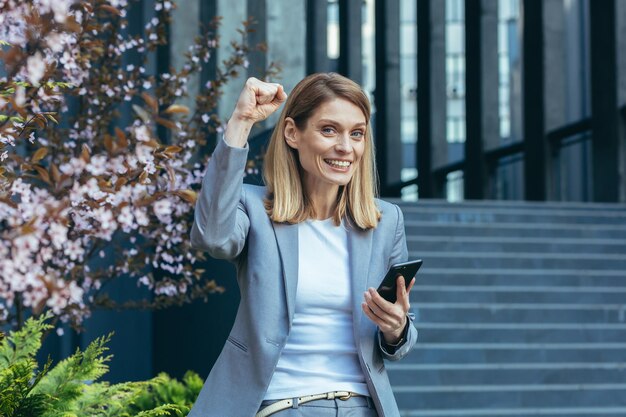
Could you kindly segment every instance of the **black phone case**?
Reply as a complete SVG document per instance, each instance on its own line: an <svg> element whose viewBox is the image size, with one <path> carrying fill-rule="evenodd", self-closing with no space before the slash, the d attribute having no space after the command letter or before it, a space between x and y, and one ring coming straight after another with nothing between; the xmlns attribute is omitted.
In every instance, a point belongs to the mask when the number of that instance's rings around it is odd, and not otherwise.
<svg viewBox="0 0 626 417"><path fill-rule="evenodd" d="M397 298L396 296L397 292L396 279L397 275L403 275L405 282L405 286L409 286L407 285L416 274L420 268L423 262L422 260L418 260L392 265L377 290L378 292L385 300L395 304Z"/></svg>

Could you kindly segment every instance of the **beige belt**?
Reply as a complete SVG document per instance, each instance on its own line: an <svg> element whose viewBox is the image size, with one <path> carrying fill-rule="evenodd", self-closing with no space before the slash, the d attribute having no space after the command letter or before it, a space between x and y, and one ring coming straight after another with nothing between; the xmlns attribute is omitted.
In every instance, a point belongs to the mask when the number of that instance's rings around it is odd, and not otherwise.
<svg viewBox="0 0 626 417"><path fill-rule="evenodd" d="M334 391L325 393L305 396L297 398L297 403L300 404L306 403L312 401L324 399L332 400L334 399L347 400L353 397L364 397L362 395L347 391ZM291 399L279 400L269 405L258 412L254 417L266 417L277 412L293 407L294 398L289 398Z"/></svg>

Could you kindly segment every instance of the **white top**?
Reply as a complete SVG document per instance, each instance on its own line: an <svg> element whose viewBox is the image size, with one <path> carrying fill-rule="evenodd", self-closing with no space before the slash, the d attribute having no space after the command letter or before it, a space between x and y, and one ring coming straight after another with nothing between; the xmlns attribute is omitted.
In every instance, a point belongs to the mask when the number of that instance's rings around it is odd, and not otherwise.
<svg viewBox="0 0 626 417"><path fill-rule="evenodd" d="M365 395L369 393L358 359L354 337L347 232L343 225L335 227L332 219L322 220L308 220L298 225L299 240L298 278L295 309L291 332L282 353L265 396L266 401L341 390L345 390Z"/></svg>

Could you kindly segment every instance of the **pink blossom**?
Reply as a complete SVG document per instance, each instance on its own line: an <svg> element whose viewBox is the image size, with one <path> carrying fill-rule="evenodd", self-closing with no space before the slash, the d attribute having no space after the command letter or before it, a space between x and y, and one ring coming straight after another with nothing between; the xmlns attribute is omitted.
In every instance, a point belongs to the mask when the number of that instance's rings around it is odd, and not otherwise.
<svg viewBox="0 0 626 417"><path fill-rule="evenodd" d="M155 294L160 295L173 296L177 294L178 290L176 286L172 284L167 284L163 285L160 285L155 288Z"/></svg>
<svg viewBox="0 0 626 417"><path fill-rule="evenodd" d="M152 160L148 160L145 164L144 169L148 174L154 174L156 171L156 167L153 161Z"/></svg>
<svg viewBox="0 0 626 417"><path fill-rule="evenodd" d="M140 145L136 146L135 152L137 157L138 161L144 164L150 161L151 161L155 160L152 154L153 150L153 148L146 146L140 144Z"/></svg>
<svg viewBox="0 0 626 417"><path fill-rule="evenodd" d="M87 171L96 176L101 175L107 172L107 166L108 158L103 155L99 155L91 158L89 163L85 167Z"/></svg>
<svg viewBox="0 0 626 417"><path fill-rule="evenodd" d="M30 200L31 188L30 184L24 183L22 179L21 178L17 178L13 183L11 189L11 193L14 194L20 195L22 199L27 198L28 196L28 200Z"/></svg>
<svg viewBox="0 0 626 417"><path fill-rule="evenodd" d="M129 141L118 138L112 128L110 103L135 99L137 90L168 91L167 95L158 97L159 105L167 106L172 95L190 96L187 86L191 78L185 71L196 72L201 59L208 59L207 44L191 46L184 65L165 74L149 74L139 63L160 36L155 29L163 24L161 12L151 20L148 31L138 37L123 30L122 18L105 19L107 25L116 25L111 41L105 39L102 58L116 73L103 84L92 66L91 53L98 57L99 52L85 47L85 42L99 36L101 26L91 9L69 7L79 0L0 0L0 37L21 48L30 43L34 46L13 79L1 78L1 82L28 81L30 86L17 88L12 98L30 116L47 110L70 123L57 126L49 122L50 129L33 131L27 126L7 122L0 133L1 146L13 146L29 141L35 150L46 146L49 152L41 163L50 172L52 186L26 176L6 182L3 189L15 206L0 202L0 218L5 229L0 230L0 325L19 298L25 307L50 309L63 322L79 323L89 315L89 304L94 302L95 292L107 281L125 274L160 295L173 296L186 293L196 283L193 265L199 253L190 249L188 241L192 204L173 196L172 192L198 187L205 164L190 162L200 134L212 120L206 107L199 109L201 118L171 117L176 124L167 142L185 148L172 159L164 159L151 142L156 142L153 121L130 114L136 120L129 126L120 126ZM32 156L29 146L25 154L0 149L0 160L10 174L19 173L19 162ZM36 84L44 81L49 66L51 79L72 83L71 87L40 88ZM76 122L65 100L69 95L84 103ZM35 11L51 24L52 32L45 32L30 15ZM55 24L68 21L70 14L78 24L75 32L64 32L65 26ZM128 0L107 0L125 16ZM157 0L156 7L168 12L175 7L170 0ZM145 269L144 262L163 271L157 277ZM9 113L6 97L0 99L0 108ZM127 60L129 50L144 56ZM103 145L104 137L113 139L113 147ZM155 203L145 204L155 195L160 196ZM144 184L142 171L150 175ZM209 40L208 47L216 46L215 40ZM18 135L25 127L25 133L18 139ZM103 259L95 262L87 257ZM62 174L57 176L53 166Z"/></svg>
<svg viewBox="0 0 626 417"><path fill-rule="evenodd" d="M39 285L35 285L31 287L29 291L23 291L23 297L24 305L28 307L32 307L38 305L44 301L48 296L48 292L46 288L40 280Z"/></svg>
<svg viewBox="0 0 626 417"><path fill-rule="evenodd" d="M18 86L16 90L15 97L14 95L15 102L18 106L23 107L26 103L26 99L25 88L22 86ZM36 81L38 82L41 77Z"/></svg>
<svg viewBox="0 0 626 417"><path fill-rule="evenodd" d="M124 232L129 233L134 227L134 219L131 208L128 206L124 206L121 211L119 216L117 218L118 223L123 227Z"/></svg>
<svg viewBox="0 0 626 417"><path fill-rule="evenodd" d="M99 230L96 231L96 236L100 237L106 240L110 240L114 231L117 226L117 224L113 218L113 214L110 210L103 207L101 207L93 211L93 216L95 220L99 222Z"/></svg>
<svg viewBox="0 0 626 417"><path fill-rule="evenodd" d="M41 261L41 263L45 263L49 261L53 258L54 252L52 248L48 247L45 247L41 248L38 254L39 258Z"/></svg>
<svg viewBox="0 0 626 417"><path fill-rule="evenodd" d="M138 208L136 208L133 213L135 217L136 221L139 226L148 226L149 222L149 218L147 214L144 209Z"/></svg>
<svg viewBox="0 0 626 417"><path fill-rule="evenodd" d="M61 249L63 245L67 240L67 233L68 231L66 227L58 223L52 223L48 229L48 233L50 236L53 244L56 249Z"/></svg>
<svg viewBox="0 0 626 417"><path fill-rule="evenodd" d="M61 52L65 45L63 45L69 42L63 37L68 35L66 34L52 33L47 36L46 42L47 46L51 49L52 52L57 53Z"/></svg>
<svg viewBox="0 0 626 417"><path fill-rule="evenodd" d="M165 223L171 222L171 218L170 216L172 213L172 204L170 200L166 199L162 199L155 202L153 206L154 213L159 220Z"/></svg>
<svg viewBox="0 0 626 417"><path fill-rule="evenodd" d="M94 200L98 200L104 198L105 194L100 188L98 184L98 180L95 178L90 178L85 185L81 187L87 195Z"/></svg>
<svg viewBox="0 0 626 417"><path fill-rule="evenodd" d="M142 125L134 129L135 138L139 141L142 142L146 142L152 139L149 131L147 127L144 125Z"/></svg>
<svg viewBox="0 0 626 417"><path fill-rule="evenodd" d="M84 253L84 249L79 241L68 240L65 246L65 254L72 260L82 262Z"/></svg>
<svg viewBox="0 0 626 417"><path fill-rule="evenodd" d="M31 56L27 59L27 63L28 77L29 81L34 85L38 85L40 80L43 78L46 68L46 64L41 53L36 51L35 55Z"/></svg>

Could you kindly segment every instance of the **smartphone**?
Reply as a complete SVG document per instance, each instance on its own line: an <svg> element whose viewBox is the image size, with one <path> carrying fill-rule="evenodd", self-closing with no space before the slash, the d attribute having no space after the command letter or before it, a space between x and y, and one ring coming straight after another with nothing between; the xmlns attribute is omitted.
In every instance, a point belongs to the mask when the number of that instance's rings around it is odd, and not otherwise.
<svg viewBox="0 0 626 417"><path fill-rule="evenodd" d="M403 276L406 288L410 282L422 265L423 260L418 260L401 263L391 266L377 290L380 295L386 300L392 303L395 303L397 299L397 276L399 275Z"/></svg>

